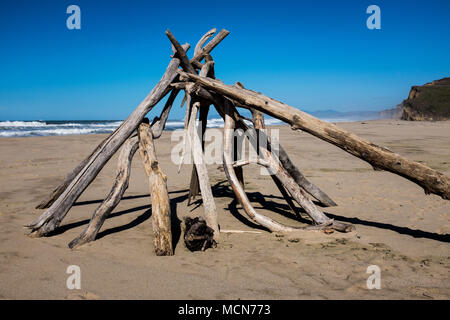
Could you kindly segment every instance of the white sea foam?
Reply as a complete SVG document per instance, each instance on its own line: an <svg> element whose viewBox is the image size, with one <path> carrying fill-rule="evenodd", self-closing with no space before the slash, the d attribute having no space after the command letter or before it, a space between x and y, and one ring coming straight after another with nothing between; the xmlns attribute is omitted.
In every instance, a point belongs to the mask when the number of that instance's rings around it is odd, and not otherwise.
<svg viewBox="0 0 450 320"><path fill-rule="evenodd" d="M92 134L111 133L123 122L120 121L39 121L0 121L0 137L16 137L39 136L55 136L71 135ZM169 130L184 129L184 120L168 120L164 129ZM223 128L224 122L222 118L207 119L207 128ZM272 118L266 118L265 123L267 126L284 124L280 120ZM332 118L322 120L330 122L354 121L356 119ZM243 120L249 125L251 125L251 121Z"/></svg>
<svg viewBox="0 0 450 320"><path fill-rule="evenodd" d="M35 121L0 121L0 127L39 127L46 126L46 124L45 122Z"/></svg>
<svg viewBox="0 0 450 320"><path fill-rule="evenodd" d="M110 133L122 123L122 121L47 121L49 122L41 121L0 121L0 137L15 137L38 136L66 135L92 134L97 133Z"/></svg>

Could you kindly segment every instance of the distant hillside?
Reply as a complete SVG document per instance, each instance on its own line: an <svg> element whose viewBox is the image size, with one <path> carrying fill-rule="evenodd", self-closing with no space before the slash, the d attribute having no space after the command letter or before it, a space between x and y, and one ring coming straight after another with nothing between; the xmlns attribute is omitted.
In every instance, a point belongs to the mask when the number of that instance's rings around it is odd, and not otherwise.
<svg viewBox="0 0 450 320"><path fill-rule="evenodd" d="M404 100L399 107L401 111L400 119L405 120L419 121L428 120L446 120L450 119L450 78L449 77L434 81L421 86L413 86L410 91L408 98Z"/></svg>

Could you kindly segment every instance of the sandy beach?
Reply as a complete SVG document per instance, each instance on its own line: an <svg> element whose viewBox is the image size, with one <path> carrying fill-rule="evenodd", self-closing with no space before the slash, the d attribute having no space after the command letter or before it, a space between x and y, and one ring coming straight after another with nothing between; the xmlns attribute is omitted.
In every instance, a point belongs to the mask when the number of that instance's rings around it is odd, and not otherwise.
<svg viewBox="0 0 450 320"><path fill-rule="evenodd" d="M254 230L262 233L222 234L217 248L192 253L185 247L180 228L174 225L177 241L174 257L158 257L153 253L150 200L146 176L138 152L133 160L130 184L124 198L103 225L97 240L71 251L66 245L86 227L93 212L110 190L116 171L117 153L71 209L55 235L43 238L30 238L24 225L36 219L43 212L33 208L61 182L66 175L104 139L106 135L83 135L0 139L0 299L450 299L450 202L433 195L425 195L420 187L405 179L388 172L374 171L370 165L304 132L294 132L288 127L276 127L280 132L280 140L294 162L304 174L337 202L338 207L322 208L331 218L353 224L356 230L348 234L338 233L304 232L282 235L261 230L245 218L245 213L236 202L223 172L217 165L209 165L208 170L219 215L219 222L222 229ZM450 121L434 122L412 122L388 120L338 123L341 127L371 141L450 176ZM175 143L171 141L171 132L165 132L156 142L157 154L162 168L167 175L172 211L179 218L202 215L201 200L187 207L187 195L191 166L185 165L178 175L176 165L170 159L170 152ZM256 210L289 225L301 226L269 177L260 175L257 165L245 166L245 188ZM81 290L69 290L66 285L68 265L78 265L81 270ZM366 285L369 265L377 265L381 270L381 289L369 290Z"/></svg>

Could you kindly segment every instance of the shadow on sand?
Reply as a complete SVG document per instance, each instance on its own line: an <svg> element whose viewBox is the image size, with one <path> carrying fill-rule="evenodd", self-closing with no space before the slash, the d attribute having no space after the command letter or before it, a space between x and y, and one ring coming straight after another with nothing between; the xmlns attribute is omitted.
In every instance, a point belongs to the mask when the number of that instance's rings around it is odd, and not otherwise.
<svg viewBox="0 0 450 320"><path fill-rule="evenodd" d="M354 217L347 217L325 212L327 216L336 220L353 224L354 225L361 225L394 231L400 234L407 235L416 238L424 238L449 243L450 239L450 234L440 234L379 222L361 219ZM259 192L255 192L247 191L247 195L256 210L261 209L266 209L303 223L311 223L311 221L306 215L302 208L298 208L298 214L293 213L287 204L284 203L283 197L274 195L264 195ZM228 198L232 200L225 209L241 222L251 228L265 230L265 228L258 225L247 219L242 209L238 207L238 203L233 193L228 184L227 179L219 182L212 186L212 190L214 198ZM151 218L151 204L128 209L112 213L107 219L113 218L138 211L145 210L143 213L127 224L107 229L98 233L96 240L112 234L133 228ZM174 248L174 252L179 242L181 235L181 221L177 215L177 210L178 204L184 202L188 197L188 189L169 192L169 194L175 194L182 193L184 194L171 199L172 225L172 233ZM60 227L49 235L50 236L64 233L66 231L89 223L89 218L81 221L67 224ZM141 198L150 198L149 194L143 194L124 197L122 200L131 200ZM101 203L103 199L78 202L73 206L89 205L90 204ZM201 198L199 198L191 204L190 212L201 206L202 202Z"/></svg>

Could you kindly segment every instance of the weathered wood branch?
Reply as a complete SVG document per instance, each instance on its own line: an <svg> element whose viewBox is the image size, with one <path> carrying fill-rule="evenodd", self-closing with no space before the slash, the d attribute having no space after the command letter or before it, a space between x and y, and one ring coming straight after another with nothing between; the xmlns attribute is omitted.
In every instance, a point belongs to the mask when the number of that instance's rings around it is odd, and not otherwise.
<svg viewBox="0 0 450 320"><path fill-rule="evenodd" d="M335 221L331 222L327 216L315 206L313 202L308 198L303 190L282 166L277 157L266 147L267 143L262 143L259 145L260 153L269 164L269 171L280 191L294 212L296 212L296 209L286 192L287 191L292 197L305 211L311 218L316 225L326 225L343 232L349 232L354 228L350 225ZM253 109L251 109L254 121L255 129L262 131L265 129L263 114Z"/></svg>
<svg viewBox="0 0 450 320"><path fill-rule="evenodd" d="M205 219L209 227L211 227L214 231L214 237L216 240L219 236L219 229L216 206L214 200L209 180L206 164L204 157L201 142L196 127L195 123L199 106L200 106L200 102L193 102L189 97L188 99L191 104L191 114L188 126L190 146L192 152L192 156L197 173L202 198L203 202Z"/></svg>
<svg viewBox="0 0 450 320"><path fill-rule="evenodd" d="M322 205L327 206L335 206L336 204L330 197L304 177L303 175L291 161L281 144L278 144L278 149L279 159L282 165L289 173L293 177L297 184L307 192L321 202ZM214 105L220 116L224 119L223 98L214 93L211 93L204 89L190 82L186 83L186 90L192 94L198 95L204 99L209 99ZM235 108L232 112L232 116L235 122L236 128L241 129L246 132L249 128L247 124L242 120L244 119ZM264 132L262 132L262 136L266 139L268 148L272 151L272 148L269 137L265 136Z"/></svg>
<svg viewBox="0 0 450 320"><path fill-rule="evenodd" d="M199 118L199 123L201 126L200 140L201 142L203 152L204 150L205 143L204 136L206 131L207 123L207 119L209 111L210 103L209 101L204 99L200 99ZM194 165L192 169L188 199L188 207L190 204L192 199L195 199L200 193L200 188L196 166ZM207 61L202 67L200 72L200 76L213 76L214 72L214 61ZM190 95L191 93L185 93ZM184 91L186 92L186 87Z"/></svg>
<svg viewBox="0 0 450 320"><path fill-rule="evenodd" d="M224 141L223 160L224 170L237 199L242 206L247 215L251 220L273 232L290 232L298 230L314 230L318 231L323 230L327 230L332 225L334 229L347 232L351 230L351 226L339 223L335 225L333 220L324 216L323 223L316 225L304 227L293 227L284 225L269 218L255 211L248 198L244 190L238 180L233 170L232 151L232 143L233 133L235 126L232 109L233 107L229 101L225 99L225 108ZM287 180L281 179L279 180L285 185ZM301 190L297 184L293 182L293 187L296 187ZM317 215L313 215L315 219L317 219ZM273 166L273 162L268 165ZM305 211L311 210L311 208L307 208L309 209Z"/></svg>
<svg viewBox="0 0 450 320"><path fill-rule="evenodd" d="M123 145L118 160L118 171L112 189L100 206L95 211L88 225L80 235L69 243L68 247L72 249L82 245L95 239L99 231L105 220L120 201L129 184L129 180L131 168L131 163L134 155L139 145L138 136L130 137Z"/></svg>
<svg viewBox="0 0 450 320"><path fill-rule="evenodd" d="M191 73L196 73L194 68L192 66L187 56L185 51L180 44L173 35L170 30L166 30L166 34L169 39L177 52L180 59L180 63L183 69Z"/></svg>
<svg viewBox="0 0 450 320"><path fill-rule="evenodd" d="M179 71L182 80L192 81L206 88L238 102L244 106L252 107L267 114L283 121L291 125L293 129L301 129L340 148L349 153L369 163L374 167L395 173L417 184L423 188L427 194L432 193L440 196L444 199L450 200L450 178L439 172L419 163L415 162L384 148L369 142L333 124L325 122L295 108L258 93L248 90L227 85L217 80L201 77L181 71Z"/></svg>
<svg viewBox="0 0 450 320"><path fill-rule="evenodd" d="M77 175L66 189L52 205L36 220L27 227L31 229L31 236L45 236L58 227L65 216L74 203L82 193L95 178L106 163L132 133L142 121L146 114L172 89L169 85L177 76L176 72L181 61L177 58L173 58L169 64L163 76L159 82L150 93L116 131L111 134L105 142L92 156L84 167Z"/></svg>
<svg viewBox="0 0 450 320"><path fill-rule="evenodd" d="M213 28L203 35L197 43L194 50L194 56L200 55L202 48L208 39L209 39L216 33L217 29L215 28Z"/></svg>
<svg viewBox="0 0 450 320"><path fill-rule="evenodd" d="M232 148L233 130L234 132L235 124L232 114L230 103L225 100L225 118L224 131L223 154L223 163L224 171L236 196L237 199L242 206L247 215L251 220L273 232L280 231L285 232L294 231L295 228L283 225L267 217L256 212L250 202L233 169Z"/></svg>
<svg viewBox="0 0 450 320"><path fill-rule="evenodd" d="M58 227L73 204L76 200L96 176L110 158L137 127L145 115L156 103L170 91L169 84L178 76L175 72L179 65L180 61L175 53L174 56L162 79L147 97L121 126L106 139L105 143L99 146L98 150L92 153L91 157L77 169L73 172L74 179L71 174L63 185L59 188L55 192L45 206L49 205L49 208L37 219L27 226L31 231L30 236L42 236L47 235L52 231ZM228 32L223 30L212 40L193 58L192 62L198 62L211 52L212 49L225 38ZM190 46L185 44L185 47L174 51L186 51Z"/></svg>
<svg viewBox="0 0 450 320"><path fill-rule="evenodd" d="M44 209L49 208L66 189L72 181L86 165L89 161L89 160L105 142L107 139L106 137L93 151L68 174L60 185L53 190L51 194L47 196L44 200L35 207L37 209Z"/></svg>
<svg viewBox="0 0 450 320"><path fill-rule="evenodd" d="M157 160L156 153L151 130L149 124L143 123L138 127L139 145L139 152L143 162L144 168L149 180L152 210L152 226L154 238L154 247L156 255L163 256L173 255L171 223L171 214L170 201L167 186L167 177L162 171Z"/></svg>
<svg viewBox="0 0 450 320"><path fill-rule="evenodd" d="M300 186L307 192L320 202L324 206L328 207L337 205L330 197L316 186L309 181L298 169L292 162L289 157L287 153L284 149L280 143L278 143L278 157L282 165L297 183ZM251 122L255 123L255 121L261 121L264 128L264 124L263 113L254 109L251 110L253 118ZM245 89L242 83L238 82L234 85L240 88ZM269 137L265 136L266 140L269 141Z"/></svg>
<svg viewBox="0 0 450 320"><path fill-rule="evenodd" d="M169 114L177 95L178 95L179 91L179 89L173 89L161 113L160 117L155 117L151 125L153 138L156 139L160 137L165 127L168 117Z"/></svg>
<svg viewBox="0 0 450 320"><path fill-rule="evenodd" d="M101 205L97 208L92 217L89 224L83 232L69 244L69 248L76 248L88 242L95 240L96 237L105 220L118 204L122 198L124 193L128 187L132 159L139 145L137 134L133 134L123 145L119 155L118 166L118 172L113 186L110 192ZM151 126L151 130L153 139L159 138L166 124L168 113L178 92L175 88L171 93L161 114L160 117L155 117Z"/></svg>
<svg viewBox="0 0 450 320"><path fill-rule="evenodd" d="M192 58L190 62L194 65L200 68L202 67L198 63L203 59L229 34L229 31L222 29L212 40L201 49L199 53L194 56L194 58Z"/></svg>
<svg viewBox="0 0 450 320"><path fill-rule="evenodd" d="M209 103L208 105L202 102L201 101L199 111L199 123L201 127L200 139L202 146L202 151L204 151L205 142L204 137L206 129L207 123L207 118L209 110ZM200 188L198 178L197 170L194 164L192 168L190 183L188 199L188 207L190 204L192 199L195 199L200 193Z"/></svg>
<svg viewBox="0 0 450 320"><path fill-rule="evenodd" d="M270 174L271 177L277 187L290 208L294 213L297 216L299 216L299 211L298 209L293 202L291 196L287 190L285 188L281 182L276 176L277 175ZM264 117L263 113L254 109L251 110L252 116L252 120L253 126L257 132L259 137L261 130L265 130L265 126Z"/></svg>

